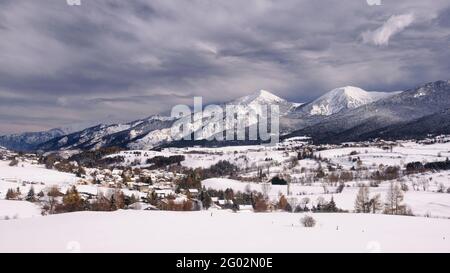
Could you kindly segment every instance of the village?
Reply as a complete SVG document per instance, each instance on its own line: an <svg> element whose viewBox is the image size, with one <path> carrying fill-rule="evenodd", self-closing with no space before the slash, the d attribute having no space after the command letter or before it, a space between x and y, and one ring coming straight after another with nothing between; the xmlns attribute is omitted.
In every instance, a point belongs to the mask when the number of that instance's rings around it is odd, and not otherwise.
<svg viewBox="0 0 450 273"><path fill-rule="evenodd" d="M0 222L10 233L21 229L40 230L40 237L33 232L21 233L21 244L7 236L2 236L3 249L21 251L20 247L33 239L33 251L51 251L62 252L72 250L73 236L79 230L89 231L75 241L82 251L98 251L104 249L104 240L112 242L111 249L118 251L136 251L136 245L143 251L173 251L173 244L164 243L169 239L186 243L176 249L194 245L200 238L210 241L219 239L217 230L230 234L235 240L223 240L213 247L212 251L232 250L236 240L258 242L258 244L245 244L242 250L256 252L261 244L269 246L272 251L291 251L308 250L325 235L340 241L336 246L353 251L372 251L373 244L370 238L378 238L376 250L400 250L405 248L394 240L408 241L413 235L420 239L414 241L414 249L440 249L448 251L448 229L450 213L450 136L438 136L418 141L412 140L357 142L338 145L315 145L305 138L288 139L274 146L259 145L245 146L169 148L158 150L128 150L117 148L100 149L91 151L61 151L57 153L22 153L0 148ZM129 230L138 227L161 235L147 240L138 235L130 235ZM383 233L378 230L390 227L391 232ZM206 249L206 244L200 244L197 249ZM123 243L117 238L126 238L127 243ZM274 237L280 244L273 244ZM326 249L328 244L319 244Z"/></svg>

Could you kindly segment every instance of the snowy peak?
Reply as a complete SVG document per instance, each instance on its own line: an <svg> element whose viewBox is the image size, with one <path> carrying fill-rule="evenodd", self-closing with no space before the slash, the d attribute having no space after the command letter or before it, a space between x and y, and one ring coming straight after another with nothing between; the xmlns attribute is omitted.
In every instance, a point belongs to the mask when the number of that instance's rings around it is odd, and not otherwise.
<svg viewBox="0 0 450 273"><path fill-rule="evenodd" d="M268 91L264 90L261 90L254 93L237 99L230 103L233 104L244 105L265 104L278 104L286 102L287 101L275 95Z"/></svg>
<svg viewBox="0 0 450 273"><path fill-rule="evenodd" d="M375 138L388 139L421 138L429 134L448 134L449 130L449 125L448 109L450 109L450 82L446 81L438 81L425 84L399 93L397 92L385 93L386 98L379 98L383 97L383 93L376 93L375 99L379 100L355 109L351 109L343 111L331 116L311 116L316 122L299 128L301 129L295 132L294 136L302 136L306 135L312 137L315 142L328 143L338 143L342 142L366 140ZM366 92L371 94L374 92Z"/></svg>
<svg viewBox="0 0 450 273"><path fill-rule="evenodd" d="M268 91L264 90L259 90L261 91L256 92L257 96L255 100L259 101L270 102L284 102L285 100L275 95Z"/></svg>
<svg viewBox="0 0 450 273"><path fill-rule="evenodd" d="M389 93L383 92L369 92L357 87L351 86L347 86L345 87L337 88L330 91L309 104L306 110L312 115L324 115L326 116L334 114L346 109L353 109L376 101L393 95L398 93L394 92Z"/></svg>
<svg viewBox="0 0 450 273"><path fill-rule="evenodd" d="M346 87L342 87L331 90L328 94L331 95L345 95L346 97L363 99L367 97L368 96L368 92L358 87L350 86L344 86Z"/></svg>

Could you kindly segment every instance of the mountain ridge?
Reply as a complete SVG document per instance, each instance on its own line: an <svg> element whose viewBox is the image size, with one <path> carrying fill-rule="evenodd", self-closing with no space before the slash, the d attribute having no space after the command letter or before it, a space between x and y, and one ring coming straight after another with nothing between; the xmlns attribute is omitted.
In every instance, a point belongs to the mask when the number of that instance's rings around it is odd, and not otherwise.
<svg viewBox="0 0 450 273"><path fill-rule="evenodd" d="M420 128L408 123L419 119L425 126L426 122L435 123L437 119L444 123L446 119L445 110L450 108L450 81L438 81L429 83L401 92L369 92L357 87L349 86L333 89L309 103L301 104L288 101L265 90L261 90L225 103L221 106L232 104L254 107L260 104L274 104L279 105L281 114L280 129L284 137L304 135L311 136L316 142L339 142L381 137L391 135L400 137L394 133L400 124L409 135L414 135L414 130L420 131ZM162 145L170 145L173 141L170 128L177 119L161 115L153 115L146 118L124 123L95 125L76 132L66 133L60 129L53 129L45 132L29 133L24 137L19 134L7 136L0 136L0 145L9 148L50 151L73 149L94 149L102 147L115 146L132 149L152 149ZM209 117L205 117L191 129L195 132L211 126ZM319 102L327 102L329 106L314 108ZM438 133L439 129L428 128L428 130ZM432 118L435 113L441 118ZM207 130L212 136L215 132Z"/></svg>
<svg viewBox="0 0 450 273"><path fill-rule="evenodd" d="M450 81L437 81L425 84L363 106L354 109L349 111L344 111L328 117L322 120L320 124L305 127L290 134L291 136L306 135L310 136L316 141L322 143L328 142L335 143L348 141L367 140L378 136L369 133L385 127L406 123L430 115L440 112L450 107Z"/></svg>
<svg viewBox="0 0 450 273"><path fill-rule="evenodd" d="M346 86L333 89L299 109L301 113L312 115L318 115L327 116L332 115L344 110L356 108L399 93L400 92L389 92L367 91L358 87L350 86Z"/></svg>

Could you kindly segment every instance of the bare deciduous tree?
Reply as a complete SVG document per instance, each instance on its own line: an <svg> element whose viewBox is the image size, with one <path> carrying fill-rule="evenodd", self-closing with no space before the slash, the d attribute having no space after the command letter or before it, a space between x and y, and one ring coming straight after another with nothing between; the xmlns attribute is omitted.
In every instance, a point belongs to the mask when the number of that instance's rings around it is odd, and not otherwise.
<svg viewBox="0 0 450 273"><path fill-rule="evenodd" d="M369 204L370 204L370 208L371 212L375 214L376 213L379 211L382 211L383 207L383 204L381 200L381 196L382 195L378 194L376 195L370 199Z"/></svg>
<svg viewBox="0 0 450 273"><path fill-rule="evenodd" d="M311 216L305 215L307 216L304 216L301 220L302 225L305 227L314 227L316 223L315 219Z"/></svg>
<svg viewBox="0 0 450 273"><path fill-rule="evenodd" d="M355 211L358 213L366 213L370 212L369 188L365 185L362 185L359 189L358 193L356 197L355 204Z"/></svg>
<svg viewBox="0 0 450 273"><path fill-rule="evenodd" d="M402 191L397 183L391 182L387 193L385 207L385 213L388 214L398 215L399 214L405 214L405 206L402 204L404 196Z"/></svg>
<svg viewBox="0 0 450 273"><path fill-rule="evenodd" d="M269 182L265 182L267 183L261 183L261 186L262 192L265 198L268 198L268 194L269 194L271 187L271 183Z"/></svg>

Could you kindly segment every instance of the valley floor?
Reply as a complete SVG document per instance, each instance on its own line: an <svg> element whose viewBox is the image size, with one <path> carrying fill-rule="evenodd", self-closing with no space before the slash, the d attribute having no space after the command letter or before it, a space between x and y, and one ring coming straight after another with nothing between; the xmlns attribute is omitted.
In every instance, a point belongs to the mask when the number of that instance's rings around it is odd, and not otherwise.
<svg viewBox="0 0 450 273"><path fill-rule="evenodd" d="M0 162L0 252L242 252L246 253L261 252L450 252L450 170L433 170L404 174L409 162L444 162L450 155L450 142L425 145L405 140L387 150L372 144L368 147L326 147L317 152L318 158L298 158L298 149L303 150L304 144L297 142L298 148L294 149L291 142L285 143L279 147L248 146L236 147L173 149L161 151L123 151L107 157L121 156L125 159L117 167L129 167L141 169L140 173L131 171L127 173L134 182L125 182L120 168L86 168L84 177L77 177L75 173L60 172L38 163L37 157L30 158L7 152ZM273 212L257 213L241 211L236 213L224 209L180 212L132 210L144 208L129 206L130 210L120 210L113 212L98 212L88 211L42 216L43 207L49 202L49 192L53 185L63 194L74 185L84 198L110 196L118 188L128 197L146 198L149 193L138 187L142 178L151 177L153 190L174 192L178 174L163 168L147 170L149 158L183 155L186 159L180 163L183 167L207 169L223 160L240 167L234 180L214 175L198 182L216 199L214 208L218 208L220 203L218 191L232 189L234 193L265 192L268 202L275 204ZM337 213L333 214L319 213L309 214L318 222L314 228L304 228L299 221L306 214L282 212L276 208L283 194L291 206L302 204L311 209L319 204L333 200L338 208L351 212L355 211L355 200L362 185L369 185L368 197L373 198L378 195L381 202L386 202L390 186L393 182L402 186L403 204L417 217L370 214ZM393 180L374 179L371 174L385 172L387 166L398 166L398 178ZM273 185L267 180L280 175L291 180L289 185ZM32 187L35 195L42 191L41 197L35 202L25 201ZM15 201L6 200L8 191L18 194ZM187 200L187 194L179 192L176 200ZM338 175L341 181L331 181L331 174ZM345 172L353 177L349 180L341 179ZM324 172L325 177L317 178L318 170ZM17 157L17 164L10 164ZM344 186L338 191L339 182ZM150 176L144 177L143 170ZM258 175L264 171L264 178ZM164 195L159 202L167 199Z"/></svg>
<svg viewBox="0 0 450 273"><path fill-rule="evenodd" d="M292 213L236 213L225 211L175 212L159 211L128 211L110 212L81 212L13 220L0 220L0 252L259 252L436 252L450 252L450 220L417 217L359 214L312 214L317 222L316 227L306 228L299 223L304 214Z"/></svg>

